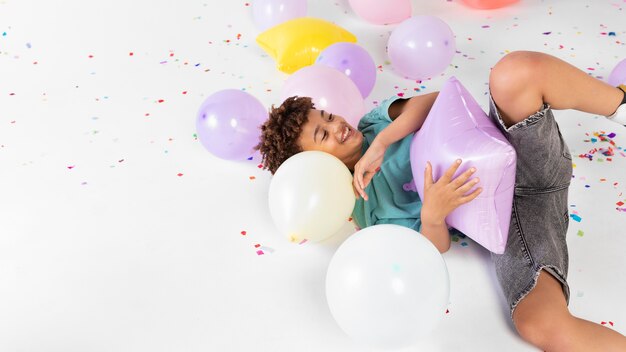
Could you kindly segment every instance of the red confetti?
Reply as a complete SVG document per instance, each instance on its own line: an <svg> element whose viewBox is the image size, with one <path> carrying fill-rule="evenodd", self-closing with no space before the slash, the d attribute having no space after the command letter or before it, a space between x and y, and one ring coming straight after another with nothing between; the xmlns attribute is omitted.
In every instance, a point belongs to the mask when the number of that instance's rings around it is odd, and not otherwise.
<svg viewBox="0 0 626 352"><path fill-rule="evenodd" d="M262 255L265 253L261 250L259 250L255 253L257 253L257 255Z"/></svg>
<svg viewBox="0 0 626 352"><path fill-rule="evenodd" d="M404 95L404 93L398 93L396 94L400 97L403 97Z"/></svg>
<svg viewBox="0 0 626 352"><path fill-rule="evenodd" d="M165 101L163 99L159 99L158 102L158 103L162 103Z"/></svg>
<svg viewBox="0 0 626 352"><path fill-rule="evenodd" d="M72 169L76 166L73 165L71 166L67 166L67 168L71 170Z"/></svg>
<svg viewBox="0 0 626 352"><path fill-rule="evenodd" d="M244 236L248 233L245 231L241 231L241 235L245 235Z"/></svg>
<svg viewBox="0 0 626 352"><path fill-rule="evenodd" d="M349 216L348 221L352 221L353 219L354 218L350 217Z"/></svg>
<svg viewBox="0 0 626 352"><path fill-rule="evenodd" d="M172 57L174 56L174 53L170 53L169 56Z"/></svg>
<svg viewBox="0 0 626 352"><path fill-rule="evenodd" d="M133 56L134 54L135 53L131 52L130 51L129 56Z"/></svg>
<svg viewBox="0 0 626 352"><path fill-rule="evenodd" d="M263 164L258 164L257 167L259 168L263 168Z"/></svg>
<svg viewBox="0 0 626 352"><path fill-rule="evenodd" d="M449 310L447 308L446 310L446 314L449 314Z"/></svg>
<svg viewBox="0 0 626 352"><path fill-rule="evenodd" d="M182 175L183 177L183 173L178 173L177 176L181 177Z"/></svg>
<svg viewBox="0 0 626 352"><path fill-rule="evenodd" d="M255 248L259 248L260 246L260 244L255 244L254 246Z"/></svg>
<svg viewBox="0 0 626 352"><path fill-rule="evenodd" d="M254 176L250 176L249 178L250 180L254 180L257 178Z"/></svg>
<svg viewBox="0 0 626 352"><path fill-rule="evenodd" d="M183 91L182 94L185 95L187 94L187 91Z"/></svg>
<svg viewBox="0 0 626 352"><path fill-rule="evenodd" d="M92 55L87 56L90 58L91 58L95 57Z"/></svg>
<svg viewBox="0 0 626 352"><path fill-rule="evenodd" d="M625 205L624 204L624 202L620 201L615 204L619 206Z"/></svg>

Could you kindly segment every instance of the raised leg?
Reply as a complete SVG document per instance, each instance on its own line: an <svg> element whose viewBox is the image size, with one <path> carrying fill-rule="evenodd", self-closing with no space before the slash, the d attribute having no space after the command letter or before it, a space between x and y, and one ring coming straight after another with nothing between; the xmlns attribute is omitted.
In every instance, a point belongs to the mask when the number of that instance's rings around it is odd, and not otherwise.
<svg viewBox="0 0 626 352"><path fill-rule="evenodd" d="M490 76L490 87L491 93L506 125L510 126L521 121L541 109L544 103L549 103L554 110L571 109L606 116L611 115L617 108L624 96L623 92L619 89L588 75L579 69L562 60L544 53L525 51L517 51L507 55L498 62L492 70Z"/></svg>
<svg viewBox="0 0 626 352"><path fill-rule="evenodd" d="M513 315L513 321L522 338L545 351L566 351L570 352L581 351L591 352L596 351L610 352L615 351L626 351L626 337L604 326L570 315L560 283L549 272L541 271L536 287L517 305Z"/></svg>

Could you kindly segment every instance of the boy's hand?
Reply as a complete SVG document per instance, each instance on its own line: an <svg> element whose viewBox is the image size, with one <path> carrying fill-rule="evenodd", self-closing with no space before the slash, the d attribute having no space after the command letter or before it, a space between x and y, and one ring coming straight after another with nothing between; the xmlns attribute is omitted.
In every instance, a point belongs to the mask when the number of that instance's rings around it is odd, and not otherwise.
<svg viewBox="0 0 626 352"><path fill-rule="evenodd" d="M460 158L451 166L437 182L434 182L432 175L432 165L428 162L425 170L424 191L424 195L421 218L423 222L427 222L435 225L445 223L445 217L460 205L467 203L474 199L482 192L482 188L478 188L471 193L466 195L479 181L479 178L469 179L476 170L472 167L454 179L452 177L461 164Z"/></svg>
<svg viewBox="0 0 626 352"><path fill-rule="evenodd" d="M353 184L354 188L366 202L368 199L367 195L364 190L368 185L372 178L379 169L382 163L387 146L386 146L375 139L374 140L366 152L355 165L354 170Z"/></svg>

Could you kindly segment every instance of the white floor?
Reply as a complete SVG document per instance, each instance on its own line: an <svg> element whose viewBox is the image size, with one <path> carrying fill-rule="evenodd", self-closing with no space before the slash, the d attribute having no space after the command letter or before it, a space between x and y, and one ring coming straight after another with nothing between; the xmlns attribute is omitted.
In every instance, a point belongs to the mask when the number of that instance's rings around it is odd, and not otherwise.
<svg viewBox="0 0 626 352"><path fill-rule="evenodd" d="M326 243L295 245L279 235L269 215L267 199L270 175L257 167L259 160L232 162L216 159L195 140L195 113L206 96L225 88L244 89L268 106L278 104L282 85L286 77L254 42L259 31L253 23L249 1L120 1L64 1L0 0L0 351L366 351L343 333L331 316L324 296L324 278L329 261L340 242L355 230L350 223ZM309 15L332 21L351 31L381 67L374 91L366 101L368 108L392 94L436 91L447 77L455 74L485 108L489 68L507 52L520 49L543 51L567 60L595 76L606 78L616 63L626 57L626 0L523 0L511 7L490 11L472 10L457 0L414 1L414 14L433 14L445 20L456 34L458 53L443 76L419 84L394 74L384 51L392 26L376 26L359 19L350 9L347 0L309 1ZM626 129L598 117L565 110L556 116L574 157L575 169L570 194L572 221L569 229L571 309L575 314L626 334L626 212L621 202L626 202ZM449 312L435 332L410 351L535 351L513 331L487 252L468 239L456 242L445 256L452 284ZM596 152L591 160L577 156L596 148L609 148L608 142L590 140L596 132L614 133L615 156L608 157Z"/></svg>

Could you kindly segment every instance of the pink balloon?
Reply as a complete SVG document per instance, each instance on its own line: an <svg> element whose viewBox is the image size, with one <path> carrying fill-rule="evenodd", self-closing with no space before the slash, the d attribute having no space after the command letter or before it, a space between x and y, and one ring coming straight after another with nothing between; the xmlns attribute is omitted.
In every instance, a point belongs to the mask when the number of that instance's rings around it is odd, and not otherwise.
<svg viewBox="0 0 626 352"><path fill-rule="evenodd" d="M311 65L303 68L297 71L288 78L284 85L282 95L283 100L291 96L302 96L311 97L316 109L328 111L341 116L354 127L357 127L358 122L365 113L365 107L363 98L359 90L349 77L335 69L322 65Z"/></svg>
<svg viewBox="0 0 626 352"><path fill-rule="evenodd" d="M391 34L388 41L388 54L393 68L400 74L412 79L425 79L430 78L444 71L451 62L456 50L454 34L448 25L442 20L433 16L415 16L402 22Z"/></svg>
<svg viewBox="0 0 626 352"><path fill-rule="evenodd" d="M617 86L622 84L626 84L626 59L624 59L616 65L610 74L608 78L608 83L613 86Z"/></svg>
<svg viewBox="0 0 626 352"><path fill-rule="evenodd" d="M493 122L483 111L475 100L456 78L452 77L445 83L421 129L414 135L410 151L411 168L419 195L423 198L425 162L430 161L433 168L433 177L436 182L455 160L461 158L463 162L454 177L472 167L478 169L472 177L480 178L478 186L483 188L482 193L472 201L458 207L446 217L446 223L462 232L490 251L499 254L503 253L506 245L511 215L516 166L516 154L514 149Z"/></svg>
<svg viewBox="0 0 626 352"><path fill-rule="evenodd" d="M464 3L471 7L479 9L493 9L503 7L509 5L518 1L519 0L463 0Z"/></svg>
<svg viewBox="0 0 626 352"><path fill-rule="evenodd" d="M292 19L306 16L307 12L307 0L253 0L252 9L254 21L259 28L263 31L284 22Z"/></svg>
<svg viewBox="0 0 626 352"><path fill-rule="evenodd" d="M352 8L360 17L369 22L376 24L389 24L398 23L410 17L412 12L410 0L387 0L383 1L379 0L348 0Z"/></svg>

